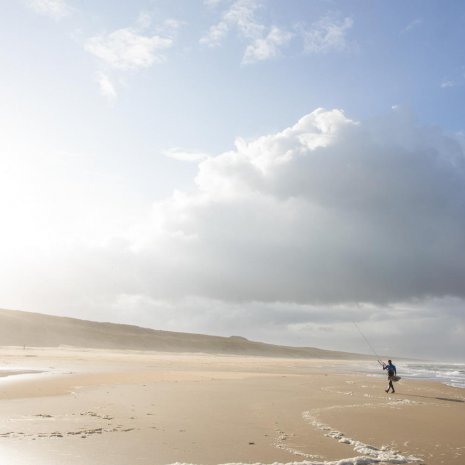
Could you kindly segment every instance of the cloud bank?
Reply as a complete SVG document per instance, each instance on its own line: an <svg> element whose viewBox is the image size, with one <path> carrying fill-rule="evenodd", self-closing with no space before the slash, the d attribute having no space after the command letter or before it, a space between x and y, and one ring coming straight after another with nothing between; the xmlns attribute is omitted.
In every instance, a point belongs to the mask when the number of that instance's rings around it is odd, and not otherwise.
<svg viewBox="0 0 465 465"><path fill-rule="evenodd" d="M386 117L359 122L349 118L340 110L315 110L281 131L250 140L238 138L230 151L203 159L196 153L177 148L171 155L181 159L196 159L198 171L193 192L177 192L163 201L154 203L150 212L123 222L125 226L98 238L94 231L91 242L74 230L62 235L67 239L33 249L38 262L30 263L25 249L13 268L1 263L0 273L4 288L2 302L8 303L7 290L28 289L19 308L33 309L42 301L42 311L64 307L77 309L79 315L145 324L166 329L220 333L233 331L246 336L278 342L301 343L300 337L311 338L311 344L348 350L355 333L350 321L363 322L361 327L379 335L378 350L392 350L392 334L407 336L393 348L399 352L415 346L427 349L421 342L428 339L432 356L448 350L463 353L465 280L465 145L437 128L420 126L407 112L398 107ZM436 334L443 347L436 347L426 334ZM324 343L333 333L338 335L330 345Z"/></svg>
<svg viewBox="0 0 465 465"><path fill-rule="evenodd" d="M349 119L341 110L318 109L281 131L251 140L237 139L232 150L213 156L177 149L168 154L181 159L197 159L198 169L193 192L176 192L170 197L154 204L149 214L132 225L92 244L84 242L70 272L84 285L89 276L89 294L96 292L100 278L106 278L106 293L142 294L157 300L196 297L232 302L292 302L300 304L352 304L361 302L384 305L393 303L449 296L465 298L465 159L463 145L438 129L418 126L408 113L397 109L384 119L360 122ZM91 262L103 275L78 271L88 267Z"/></svg>
<svg viewBox="0 0 465 465"><path fill-rule="evenodd" d="M307 303L369 302L382 304L436 296L465 296L465 170L463 150L457 141L433 128L422 128L399 110L385 120L360 124L347 118L342 111L317 109L283 131L248 141L237 139L233 150L201 162L196 180L197 192L189 194L179 193L154 207L151 220L131 245L131 249L144 256L152 256L144 265L148 276L153 276L157 286L151 292L159 298L183 295L196 295L228 301L281 301Z"/></svg>

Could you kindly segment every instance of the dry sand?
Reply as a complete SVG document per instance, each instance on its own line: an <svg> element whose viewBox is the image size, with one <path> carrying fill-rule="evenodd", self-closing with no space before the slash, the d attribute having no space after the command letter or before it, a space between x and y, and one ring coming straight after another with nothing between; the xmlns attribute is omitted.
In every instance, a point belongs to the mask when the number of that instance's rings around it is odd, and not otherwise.
<svg viewBox="0 0 465 465"><path fill-rule="evenodd" d="M415 463L414 457L432 465L463 465L465 461L465 394L463 390L434 383L401 380L394 395L384 394L385 376L356 375L348 364L353 362L272 358L64 349L28 349L2 348L0 360L2 368L10 372L18 369L41 372L0 378L0 465L154 465L178 462L199 464L299 462L320 463L365 456L373 458L362 463L384 459L386 463Z"/></svg>

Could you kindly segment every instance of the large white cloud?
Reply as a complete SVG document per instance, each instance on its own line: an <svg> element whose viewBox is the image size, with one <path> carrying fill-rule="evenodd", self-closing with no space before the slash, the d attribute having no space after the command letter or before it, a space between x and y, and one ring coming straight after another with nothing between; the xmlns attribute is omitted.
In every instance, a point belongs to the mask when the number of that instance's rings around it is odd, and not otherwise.
<svg viewBox="0 0 465 465"><path fill-rule="evenodd" d="M458 141L437 129L418 126L407 113L397 109L388 118L359 123L347 118L342 111L318 109L282 131L248 141L238 138L232 150L199 162L195 190L189 193L177 192L162 202L156 202L147 218L140 219L124 232L114 231L114 239L83 245L78 257L63 260L73 264L71 274L90 295L98 291L99 283L105 281L105 293L143 294L157 300L192 296L229 302L293 302L301 304L343 304L360 302L383 304L445 296L465 297L465 160L463 148Z"/></svg>
<svg viewBox="0 0 465 465"><path fill-rule="evenodd" d="M464 212L465 187L464 154L458 142L435 129L419 127L406 115L397 110L388 120L361 124L353 122L339 110L327 111L320 109L304 117L293 126L280 132L250 141L238 139L234 149L200 163L197 179L198 192L188 194L178 193L163 203L155 205L151 224L134 240L133 249L154 259L146 262L148 276L155 274L158 285L154 291L157 296L196 295L225 300L293 301L310 303L333 302L368 302L385 303L432 296L465 296L465 217Z"/></svg>

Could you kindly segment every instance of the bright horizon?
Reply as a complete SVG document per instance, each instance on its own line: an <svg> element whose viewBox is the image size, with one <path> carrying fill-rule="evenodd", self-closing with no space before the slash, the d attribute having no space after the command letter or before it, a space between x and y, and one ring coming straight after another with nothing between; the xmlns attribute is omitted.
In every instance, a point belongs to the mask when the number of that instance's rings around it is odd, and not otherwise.
<svg viewBox="0 0 465 465"><path fill-rule="evenodd" d="M151 0L88 3L69 0L20 0L2 5L0 96L0 214L0 307L101 321L132 324L164 330L242 337L277 344L367 353L367 346L354 326L355 322L380 354L462 361L465 356L465 68L463 55L465 7L462 2L423 1L378 3L363 1Z"/></svg>

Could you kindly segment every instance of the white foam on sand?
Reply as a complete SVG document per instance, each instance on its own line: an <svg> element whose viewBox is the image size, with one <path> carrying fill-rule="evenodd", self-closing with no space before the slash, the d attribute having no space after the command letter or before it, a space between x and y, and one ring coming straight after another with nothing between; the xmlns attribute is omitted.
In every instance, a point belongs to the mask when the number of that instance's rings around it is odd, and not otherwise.
<svg viewBox="0 0 465 465"><path fill-rule="evenodd" d="M290 462L285 463L275 462L266 465L368 465L380 464L384 465L397 464L411 464L420 462L419 458L414 461L407 461L402 459L397 461L387 461L381 458L377 459L366 456L359 456L350 458L333 461L320 461L316 462L312 461ZM238 462L233 462L221 464L219 465L265 465L259 462L251 463L247 464ZM199 465L181 462L176 462L169 465Z"/></svg>
<svg viewBox="0 0 465 465"><path fill-rule="evenodd" d="M386 446L379 448L345 436L342 432L335 430L329 426L319 421L315 415L308 411L302 413L304 419L314 427L324 432L326 436L334 439L341 443L351 445L354 451L362 455L337 461L312 463L307 465L367 465L383 463L384 464L409 464L422 462L422 460L410 455L406 456L393 449Z"/></svg>
<svg viewBox="0 0 465 465"><path fill-rule="evenodd" d="M355 452L360 455L333 461L307 460L283 463L277 462L266 465L370 465L381 464L385 465L406 464L417 464L424 461L411 455L403 455L398 451L386 446L376 447L346 436L342 433L319 421L315 413L308 411L302 413L304 420L317 429L322 431L327 437L332 438L342 444L346 444L352 447ZM225 463L220 465L265 465L260 463L243 463L234 462L230 463ZM305 454L293 449L286 449L297 455L306 456L307 458L316 457ZM176 462L169 465L195 465L193 464Z"/></svg>

